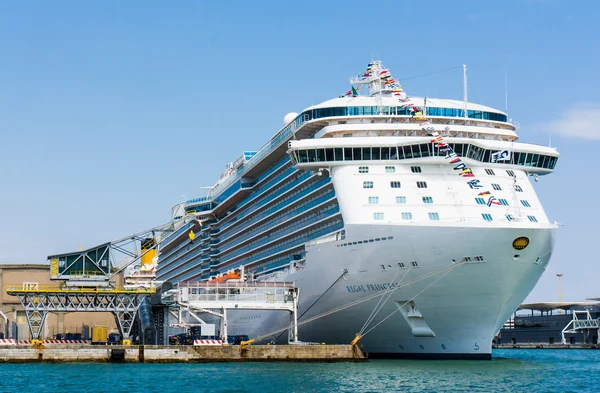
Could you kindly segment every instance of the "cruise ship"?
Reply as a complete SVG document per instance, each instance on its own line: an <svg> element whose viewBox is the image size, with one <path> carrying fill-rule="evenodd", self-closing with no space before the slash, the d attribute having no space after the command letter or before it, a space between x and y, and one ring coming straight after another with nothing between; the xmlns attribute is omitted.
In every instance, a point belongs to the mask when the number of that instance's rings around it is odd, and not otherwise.
<svg viewBox="0 0 600 393"><path fill-rule="evenodd" d="M373 357L450 358L491 359L492 340L535 285L550 261L557 224L550 222L533 186L538 177L553 172L559 156L555 148L518 142L517 128L501 110L469 102L458 100L409 96L380 61L373 61L351 82L350 92L284 117L284 126L259 150L245 152L227 167L207 195L172 207L173 233L161 242L156 278L173 283L210 280L240 270L248 281L291 281L300 289L299 336L305 342L349 343L359 335L362 347ZM280 313L240 311L229 317L229 332L255 337L290 325L288 316Z"/></svg>

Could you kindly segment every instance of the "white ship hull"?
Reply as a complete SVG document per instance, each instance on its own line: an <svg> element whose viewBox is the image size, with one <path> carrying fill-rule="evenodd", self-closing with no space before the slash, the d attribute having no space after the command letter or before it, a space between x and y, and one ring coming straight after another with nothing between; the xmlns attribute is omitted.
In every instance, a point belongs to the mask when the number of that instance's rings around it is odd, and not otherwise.
<svg viewBox="0 0 600 393"><path fill-rule="evenodd" d="M367 332L361 340L365 350L373 356L454 358L490 358L492 340L510 315L533 289L549 261L553 246L554 226L531 228L433 227L380 225L358 225L346 227L346 241L366 240L393 236L392 240L364 243L356 246L338 247L339 241L309 247L305 268L280 275L276 280L294 281L300 289L300 315L304 312L326 291L324 296L300 319L299 336L302 341L349 343L360 330ZM284 313L260 313L240 312L231 316L231 334L264 335L289 325L289 316ZM377 293L383 294L391 282L396 288L371 323L363 327L379 301L380 296L305 324L302 321ZM512 247L513 239L526 235L531 241L526 249L518 251ZM331 289L327 290L340 276L345 268L348 272ZM415 307L413 318L406 315L412 303ZM431 272L438 272L427 279L413 282ZM471 257L471 263L462 263L464 257ZM483 256L484 261L474 261L474 256ZM417 267L410 266L413 261L418 263ZM406 268L400 268L398 263L404 263ZM288 338L285 332L279 339ZM415 283L402 287L403 283Z"/></svg>

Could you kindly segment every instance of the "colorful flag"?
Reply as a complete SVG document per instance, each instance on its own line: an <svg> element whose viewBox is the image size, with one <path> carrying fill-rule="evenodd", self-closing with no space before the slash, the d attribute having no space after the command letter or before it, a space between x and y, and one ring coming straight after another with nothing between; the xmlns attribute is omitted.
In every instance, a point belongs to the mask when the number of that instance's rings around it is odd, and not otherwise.
<svg viewBox="0 0 600 393"><path fill-rule="evenodd" d="M488 200L487 204L490 208L492 204L498 205L502 205L500 203L495 197L491 196Z"/></svg>
<svg viewBox="0 0 600 393"><path fill-rule="evenodd" d="M465 174L469 174L472 173L471 169L469 169L468 167L464 169L460 172L458 173L461 175Z"/></svg>
<svg viewBox="0 0 600 393"><path fill-rule="evenodd" d="M460 158L456 158L452 160L451 159L450 163L456 163L461 162L461 159Z"/></svg>
<svg viewBox="0 0 600 393"><path fill-rule="evenodd" d="M488 191L483 191L485 192L481 192L477 195L481 196L485 196L490 195L492 194Z"/></svg>
<svg viewBox="0 0 600 393"><path fill-rule="evenodd" d="M359 96L358 95L358 94L355 88L353 87L352 86L351 92L353 97Z"/></svg>
<svg viewBox="0 0 600 393"><path fill-rule="evenodd" d="M511 155L509 150L503 150L496 153L493 153L491 156L492 162L503 161L508 161L511 159Z"/></svg>
<svg viewBox="0 0 600 393"><path fill-rule="evenodd" d="M465 165L467 164L462 163L458 165L453 168L455 170L464 170L469 168Z"/></svg>
<svg viewBox="0 0 600 393"><path fill-rule="evenodd" d="M443 138L440 136L436 137L436 138L431 140L430 143L434 143L442 140Z"/></svg>

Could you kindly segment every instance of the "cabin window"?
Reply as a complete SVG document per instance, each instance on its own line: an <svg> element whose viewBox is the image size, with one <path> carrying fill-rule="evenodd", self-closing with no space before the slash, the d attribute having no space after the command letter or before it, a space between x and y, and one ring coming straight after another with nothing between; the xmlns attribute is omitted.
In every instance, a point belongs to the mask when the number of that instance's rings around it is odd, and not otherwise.
<svg viewBox="0 0 600 393"><path fill-rule="evenodd" d="M411 168L411 172L414 173L421 173L422 171L420 166L412 166Z"/></svg>
<svg viewBox="0 0 600 393"><path fill-rule="evenodd" d="M417 183L417 187L420 188L427 188L427 183L423 181L418 181Z"/></svg>
<svg viewBox="0 0 600 393"><path fill-rule="evenodd" d="M371 204L378 204L379 202L379 197L375 196L371 197L368 198L368 203Z"/></svg>
<svg viewBox="0 0 600 393"><path fill-rule="evenodd" d="M363 184L363 188L373 188L373 182L371 181L364 181Z"/></svg>
<svg viewBox="0 0 600 393"><path fill-rule="evenodd" d="M422 196L423 203L428 204L432 204L433 202L433 198L428 196L424 196L423 198Z"/></svg>
<svg viewBox="0 0 600 393"><path fill-rule="evenodd" d="M432 212L428 213L429 220L439 220L440 218L439 219L439 214L436 212Z"/></svg>
<svg viewBox="0 0 600 393"><path fill-rule="evenodd" d="M365 166L360 166L359 169L359 173L368 173L369 171L369 167Z"/></svg>
<svg viewBox="0 0 600 393"><path fill-rule="evenodd" d="M399 204L405 204L406 202L406 197L404 196L396 196L396 203Z"/></svg>

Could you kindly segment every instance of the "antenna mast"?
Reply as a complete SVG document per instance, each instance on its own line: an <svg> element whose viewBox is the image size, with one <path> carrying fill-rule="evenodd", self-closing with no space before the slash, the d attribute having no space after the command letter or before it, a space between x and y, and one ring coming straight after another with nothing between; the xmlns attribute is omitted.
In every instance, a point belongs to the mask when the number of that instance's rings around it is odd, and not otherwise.
<svg viewBox="0 0 600 393"><path fill-rule="evenodd" d="M463 102L464 116L466 118L468 118L467 105L468 96L467 95L467 68L466 64L463 64L463 96L464 104Z"/></svg>
<svg viewBox="0 0 600 393"><path fill-rule="evenodd" d="M508 116L508 80L507 71L505 68L505 111Z"/></svg>

